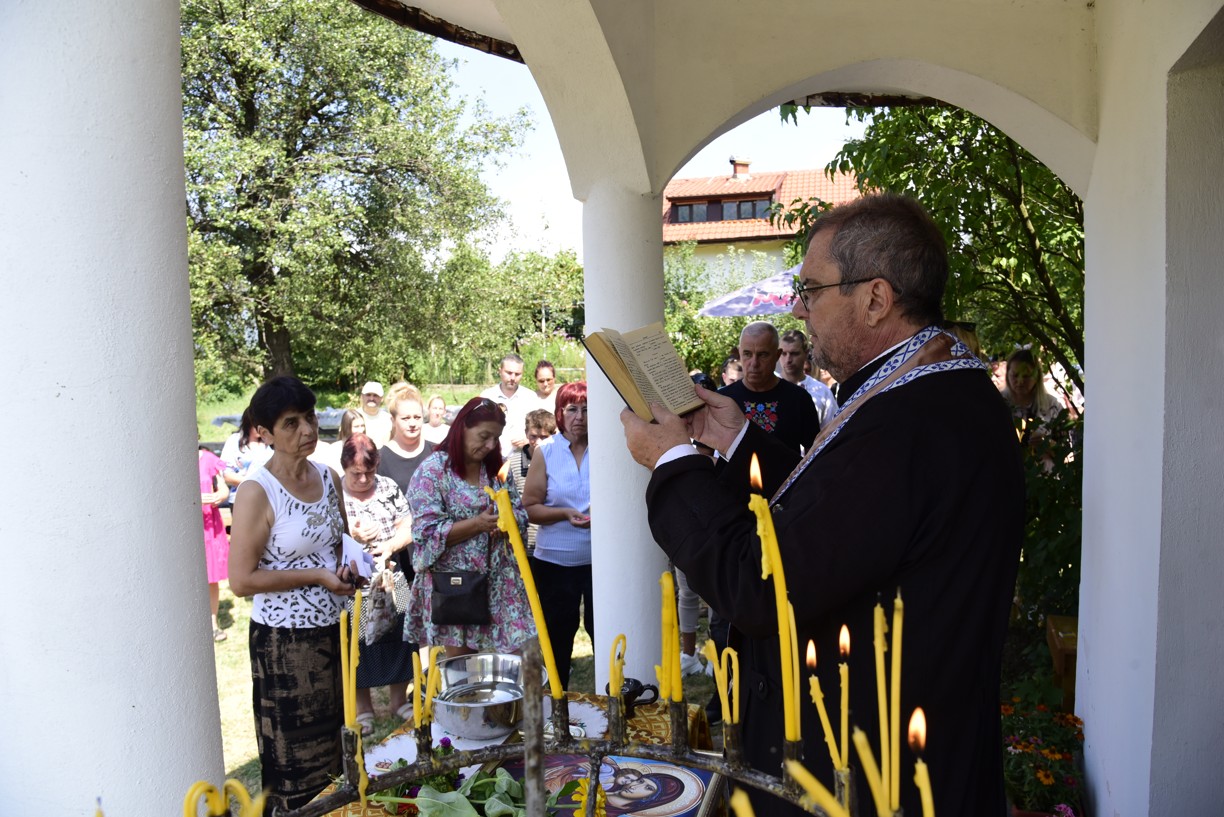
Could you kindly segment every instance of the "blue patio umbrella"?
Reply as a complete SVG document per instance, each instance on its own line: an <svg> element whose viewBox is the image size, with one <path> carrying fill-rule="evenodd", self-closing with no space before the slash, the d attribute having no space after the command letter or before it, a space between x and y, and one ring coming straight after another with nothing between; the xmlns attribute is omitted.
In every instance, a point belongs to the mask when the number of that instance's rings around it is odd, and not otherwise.
<svg viewBox="0 0 1224 817"><path fill-rule="evenodd" d="M698 315L708 317L738 317L780 314L790 312L792 300L792 279L799 271L801 264L767 278L745 286L732 292L709 301L699 310Z"/></svg>

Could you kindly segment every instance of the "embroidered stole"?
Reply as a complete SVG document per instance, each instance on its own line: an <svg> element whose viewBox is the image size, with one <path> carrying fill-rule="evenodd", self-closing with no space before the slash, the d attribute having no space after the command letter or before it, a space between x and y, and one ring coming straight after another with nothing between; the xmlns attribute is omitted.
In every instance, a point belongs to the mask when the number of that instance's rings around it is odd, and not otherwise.
<svg viewBox="0 0 1224 817"><path fill-rule="evenodd" d="M917 333L892 355L875 374L862 384L833 417L833 422L821 430L814 440L810 449L770 500L771 507L778 505L781 498L808 466L838 434L855 413L870 399L926 375L961 369L986 369L985 364L978 358L955 336L931 325Z"/></svg>

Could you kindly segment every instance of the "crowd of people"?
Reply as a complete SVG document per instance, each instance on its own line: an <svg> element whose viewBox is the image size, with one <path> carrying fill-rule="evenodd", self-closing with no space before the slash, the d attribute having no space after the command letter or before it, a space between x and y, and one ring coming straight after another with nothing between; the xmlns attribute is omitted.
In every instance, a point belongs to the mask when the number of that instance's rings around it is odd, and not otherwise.
<svg viewBox="0 0 1224 817"><path fill-rule="evenodd" d="M677 571L683 673L710 672L695 651L699 609L708 600L711 638L738 647L744 682L758 692L747 701L745 746L752 764L770 772L781 734L776 632L769 632L772 602L760 594L754 523L741 500L749 454L762 458L786 564L811 592L792 600L801 643L812 637L821 654L836 654L836 626L871 631L870 607L902 586L917 623L905 633L916 657L909 697L946 723L964 717L963 677L973 678L975 707L995 699L1002 634L1018 552L1024 488L1018 465L1022 445L1071 407L1044 384L1046 373L1032 349L1018 349L992 369L982 360L971 325L945 323L938 308L947 262L926 214L906 199L880 195L822 216L797 285L794 312L809 332L748 323L718 374L691 373L704 407L683 419L666 413L649 425L622 414L630 453L653 472L647 497L652 531ZM388 687L391 710L402 720L411 717L412 654L423 645L443 646L448 657L482 651L517 652L536 632L522 576L488 489L505 478L516 526L524 536L563 686L569 684L574 641L580 626L593 637L590 465L585 381L557 384L555 366L539 360L532 373L537 388L523 387L524 360L510 353L498 363L498 382L461 406L448 424L445 400L404 383L367 382L341 421L336 442L320 443L314 395L297 379L279 376L259 388L220 458L200 450L200 485L214 639L226 638L217 621L218 582L228 578L234 594L253 597L249 645L264 788L283 809L301 807L339 771L340 704L337 620L359 586L396 606L393 619L359 644L357 721L367 733L375 720L371 688ZM974 729L932 740L930 751L958 769L978 768L993 782L997 719L973 710ZM994 802L992 782L935 789L957 794L950 813ZM875 232L919 246L917 262L874 242ZM370 576L340 546L343 533L370 557ZM220 507L233 504L228 546ZM455 596L472 585L483 606ZM869 680L872 669L862 664L853 675ZM977 502L986 486L995 502Z"/></svg>
<svg viewBox="0 0 1224 817"><path fill-rule="evenodd" d="M413 715L407 692L414 681L412 657L420 645L443 646L448 657L483 651L514 653L537 633L521 573L489 493L504 465L514 519L531 551L545 617L557 633L566 683L572 644L580 622L593 633L590 566L590 496L585 382L557 385L555 366L541 360L533 370L537 389L520 388L524 361L512 353L499 362L499 384L460 407L449 424L447 403L437 394L426 400L411 384L364 383L354 407L343 412L335 442L320 441L314 394L294 377L276 377L259 388L219 458L201 446L199 468L204 537L214 640L227 638L217 619L220 582L227 579L234 594L253 597L249 641L257 735L265 788L279 808L297 808L313 798L339 770L340 687L337 625L341 609L352 608L357 587L365 587L362 616L370 628L358 641L357 722L367 735L374 727L373 688L387 687L391 712L404 721ZM485 588L483 616L454 618L450 606L450 577L479 575ZM368 572L356 559L344 558L343 536L368 555Z"/></svg>

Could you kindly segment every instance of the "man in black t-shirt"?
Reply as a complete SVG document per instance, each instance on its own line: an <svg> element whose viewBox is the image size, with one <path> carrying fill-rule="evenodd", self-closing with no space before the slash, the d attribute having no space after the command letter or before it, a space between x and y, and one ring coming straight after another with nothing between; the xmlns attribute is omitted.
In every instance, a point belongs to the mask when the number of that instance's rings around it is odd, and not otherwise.
<svg viewBox="0 0 1224 817"><path fill-rule="evenodd" d="M805 390L776 376L775 370L780 354L780 343L778 331L771 323L760 321L748 324L741 333L739 345L743 379L719 389L719 393L732 397L750 421L782 440L797 451L807 450L820 428L819 415L811 398Z"/></svg>

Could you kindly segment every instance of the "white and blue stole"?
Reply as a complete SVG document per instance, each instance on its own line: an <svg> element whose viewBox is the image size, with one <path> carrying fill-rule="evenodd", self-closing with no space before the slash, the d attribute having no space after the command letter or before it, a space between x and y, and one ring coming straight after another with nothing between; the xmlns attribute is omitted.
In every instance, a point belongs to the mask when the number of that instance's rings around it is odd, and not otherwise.
<svg viewBox="0 0 1224 817"><path fill-rule="evenodd" d="M833 416L832 422L820 431L806 455L773 496L770 504L774 506L808 466L840 432L856 411L872 397L905 385L923 376L961 369L987 369L986 365L955 336L935 326L928 326L917 333L896 350L874 374L858 388Z"/></svg>

